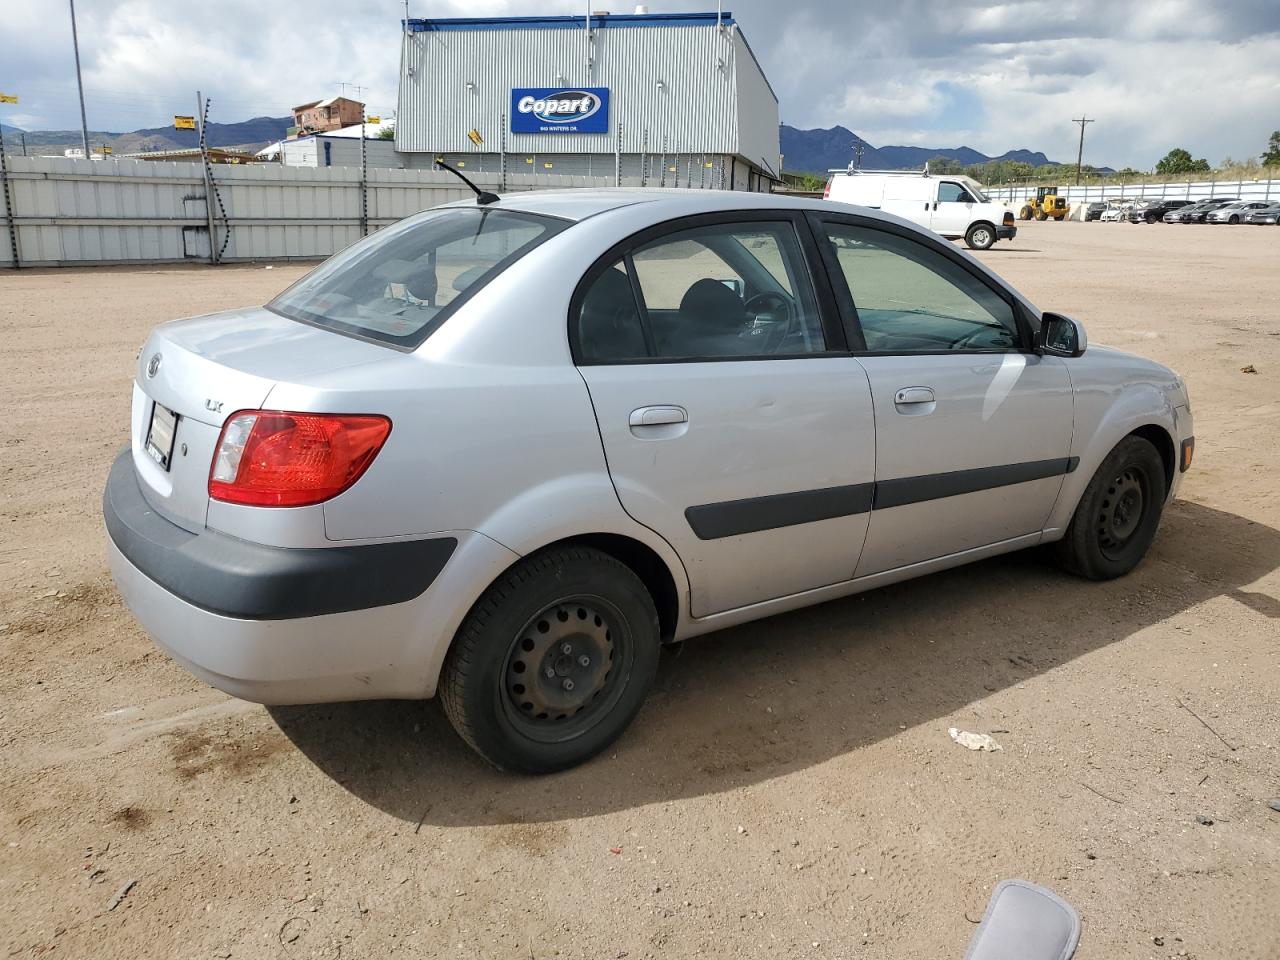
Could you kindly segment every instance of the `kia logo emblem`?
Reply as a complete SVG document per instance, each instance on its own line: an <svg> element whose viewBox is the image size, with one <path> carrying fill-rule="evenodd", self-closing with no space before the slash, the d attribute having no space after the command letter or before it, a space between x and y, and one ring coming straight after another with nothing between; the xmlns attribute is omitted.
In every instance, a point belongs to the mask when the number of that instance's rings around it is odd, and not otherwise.
<svg viewBox="0 0 1280 960"><path fill-rule="evenodd" d="M159 370L162 360L162 355L156 352L149 360L146 369L147 378L154 378Z"/></svg>
<svg viewBox="0 0 1280 960"><path fill-rule="evenodd" d="M593 115L602 107L601 98L595 94L580 90L565 90L556 92L540 99L530 96L522 97L517 104L517 109L520 113L531 114L539 120L547 123L560 124L577 122Z"/></svg>

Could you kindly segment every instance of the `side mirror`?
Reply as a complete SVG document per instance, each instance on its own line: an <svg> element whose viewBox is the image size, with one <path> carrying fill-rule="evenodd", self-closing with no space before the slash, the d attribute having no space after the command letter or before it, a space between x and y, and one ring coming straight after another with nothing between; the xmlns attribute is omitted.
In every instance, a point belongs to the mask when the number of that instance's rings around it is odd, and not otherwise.
<svg viewBox="0 0 1280 960"><path fill-rule="evenodd" d="M1087 348L1087 337L1083 326L1078 320L1059 314L1046 312L1042 315L1041 324L1035 339L1035 349L1038 354L1072 358L1081 356Z"/></svg>

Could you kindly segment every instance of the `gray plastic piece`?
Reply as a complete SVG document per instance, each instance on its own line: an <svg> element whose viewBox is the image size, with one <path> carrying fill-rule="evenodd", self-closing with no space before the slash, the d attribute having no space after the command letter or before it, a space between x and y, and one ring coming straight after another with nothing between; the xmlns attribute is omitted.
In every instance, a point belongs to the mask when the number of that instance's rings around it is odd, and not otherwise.
<svg viewBox="0 0 1280 960"><path fill-rule="evenodd" d="M964 960L1070 960L1078 944L1080 933L1080 920L1074 909L1050 890L1022 880L1004 880L997 885L982 920L971 941Z"/></svg>

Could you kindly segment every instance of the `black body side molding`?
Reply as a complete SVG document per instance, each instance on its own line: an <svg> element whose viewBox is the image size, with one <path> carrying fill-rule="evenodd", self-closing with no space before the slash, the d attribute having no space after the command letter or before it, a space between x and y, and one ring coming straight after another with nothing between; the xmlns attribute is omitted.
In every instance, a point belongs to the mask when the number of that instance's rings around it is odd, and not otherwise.
<svg viewBox="0 0 1280 960"><path fill-rule="evenodd" d="M685 510L686 518L698 539L708 540L868 512L872 507L874 488L872 482L844 486L765 496L690 507Z"/></svg>
<svg viewBox="0 0 1280 960"><path fill-rule="evenodd" d="M1071 457L979 468L880 481L875 484L874 509L884 509L1063 475L1074 472L1080 459Z"/></svg>
<svg viewBox="0 0 1280 960"><path fill-rule="evenodd" d="M1079 466L1078 456L965 470L780 494L689 507L685 511L686 519L698 539L709 540L863 513L1069 474Z"/></svg>

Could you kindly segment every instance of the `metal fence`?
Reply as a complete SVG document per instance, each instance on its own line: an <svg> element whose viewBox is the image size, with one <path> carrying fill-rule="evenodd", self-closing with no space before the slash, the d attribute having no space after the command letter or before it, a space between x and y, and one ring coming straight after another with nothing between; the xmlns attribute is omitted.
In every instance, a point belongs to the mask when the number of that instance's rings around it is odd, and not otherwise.
<svg viewBox="0 0 1280 960"><path fill-rule="evenodd" d="M1061 194L1074 203L1127 199L1177 199L1200 200L1217 197L1280 202L1280 180L1212 179L1197 181L1181 181L1160 183L1122 182L1073 186L1064 186ZM1035 195L1036 185L1020 185L988 186L983 189L994 200L1006 202L1019 202Z"/></svg>
<svg viewBox="0 0 1280 960"><path fill-rule="evenodd" d="M0 267L77 265L157 262L313 259L326 257L364 235L429 207L471 196L471 192L449 173L434 171L369 168L363 181L359 167L296 168L273 165L212 165L212 196L206 196L205 171L199 163L8 156L6 189L0 191ZM614 176L592 177L509 173L500 189L509 192L535 189L614 186ZM499 189L499 174L472 176L481 188Z"/></svg>

